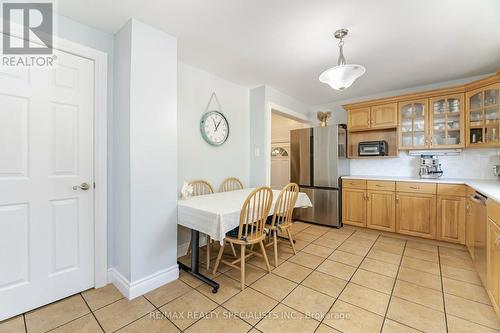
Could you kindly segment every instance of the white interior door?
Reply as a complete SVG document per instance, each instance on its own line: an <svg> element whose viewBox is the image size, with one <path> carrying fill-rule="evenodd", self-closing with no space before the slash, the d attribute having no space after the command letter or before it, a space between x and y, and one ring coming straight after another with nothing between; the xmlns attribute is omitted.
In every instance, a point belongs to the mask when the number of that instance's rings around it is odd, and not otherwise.
<svg viewBox="0 0 500 333"><path fill-rule="evenodd" d="M0 67L0 320L4 319L84 290L94 286L93 166L94 64L91 60L60 51L53 51L57 56L57 64L53 69ZM84 183L91 185L88 190L73 190L73 186Z"/></svg>

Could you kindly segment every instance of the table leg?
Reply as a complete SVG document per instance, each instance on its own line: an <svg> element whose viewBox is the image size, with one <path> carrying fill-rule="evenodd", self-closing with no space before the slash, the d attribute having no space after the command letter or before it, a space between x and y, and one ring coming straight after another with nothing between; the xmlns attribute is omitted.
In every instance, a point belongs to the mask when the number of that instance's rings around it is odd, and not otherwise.
<svg viewBox="0 0 500 333"><path fill-rule="evenodd" d="M191 234L191 267L188 266L178 261L179 268L185 271L191 275L209 285L213 288L212 292L217 293L219 287L218 283L210 279L199 273L199 231L191 229Z"/></svg>

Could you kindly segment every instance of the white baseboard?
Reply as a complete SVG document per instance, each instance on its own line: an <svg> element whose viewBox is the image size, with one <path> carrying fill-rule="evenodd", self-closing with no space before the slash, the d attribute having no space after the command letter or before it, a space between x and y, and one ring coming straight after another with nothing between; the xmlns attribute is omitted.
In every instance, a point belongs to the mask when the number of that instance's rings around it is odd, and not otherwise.
<svg viewBox="0 0 500 333"><path fill-rule="evenodd" d="M177 264L170 267L133 282L128 281L120 272L111 267L108 271L108 282L113 283L118 290L128 299L132 299L151 291L179 278L179 269Z"/></svg>

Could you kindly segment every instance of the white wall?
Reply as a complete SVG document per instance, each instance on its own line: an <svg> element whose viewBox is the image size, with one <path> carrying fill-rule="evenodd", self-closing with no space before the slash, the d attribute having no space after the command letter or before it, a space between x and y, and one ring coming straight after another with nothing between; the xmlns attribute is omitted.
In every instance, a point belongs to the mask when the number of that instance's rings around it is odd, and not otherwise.
<svg viewBox="0 0 500 333"><path fill-rule="evenodd" d="M116 283L120 290L130 297L144 293L178 277L177 256L177 40L161 31L132 19L116 36L115 98L116 98L115 121L116 169L120 170L114 193L119 193L115 201L116 209L124 216L115 222L115 234L120 236L115 238L115 259Z"/></svg>
<svg viewBox="0 0 500 333"><path fill-rule="evenodd" d="M110 175L113 179L114 186L108 188L113 194L113 199L108 206L113 212L114 220L108 220L109 234L113 236L107 248L113 253L112 261L107 264L113 267L129 280L131 275L130 248L130 156L130 92L131 48L132 37L131 33L132 25L130 20L115 36L114 47L116 57L114 63L114 78L116 82L114 89L114 96L116 96L114 115L112 121L114 128L113 147L114 145L112 163L118 167Z"/></svg>
<svg viewBox="0 0 500 333"><path fill-rule="evenodd" d="M248 187L250 166L249 159L249 138L250 134L249 117L249 89L238 85L186 64L179 63L178 70L178 130L179 134L178 151L178 166L179 170L178 183L179 191L183 182L198 179L204 179L210 182L216 190L224 179L232 176L240 179ZM221 146L215 147L206 143L200 135L200 120L213 92L216 92L224 114L228 120L230 128L228 140ZM186 229L179 226L178 244L182 249L178 251L182 253L190 241L190 232ZM217 105L215 101L211 105L212 110Z"/></svg>
<svg viewBox="0 0 500 333"><path fill-rule="evenodd" d="M266 104L266 89L264 85L250 90L250 147L249 156L251 165L250 170L250 185L255 187L256 186L266 184L266 162L264 154L266 153L266 134L268 130Z"/></svg>

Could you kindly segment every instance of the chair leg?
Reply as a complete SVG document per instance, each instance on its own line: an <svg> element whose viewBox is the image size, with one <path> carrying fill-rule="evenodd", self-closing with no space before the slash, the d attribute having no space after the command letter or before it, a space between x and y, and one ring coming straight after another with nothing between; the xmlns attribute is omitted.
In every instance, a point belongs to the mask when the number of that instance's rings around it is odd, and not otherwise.
<svg viewBox="0 0 500 333"><path fill-rule="evenodd" d="M207 237L207 251L206 266L206 270L208 271L210 266L211 250L211 238L208 234Z"/></svg>
<svg viewBox="0 0 500 333"><path fill-rule="evenodd" d="M240 265L241 275L240 280L241 278L241 290L244 290L245 286L245 253L246 245L241 245L240 251L241 255L241 261Z"/></svg>
<svg viewBox="0 0 500 333"><path fill-rule="evenodd" d="M262 241L259 242L259 243L264 259L269 273L271 273L271 270L267 255L265 249L264 245Z"/></svg>
<svg viewBox="0 0 500 333"><path fill-rule="evenodd" d="M213 274L215 274L219 266L224 250L225 245L225 241L223 241L223 243L220 248L216 261L213 271Z"/></svg>
<svg viewBox="0 0 500 333"><path fill-rule="evenodd" d="M232 251L234 257L237 258L237 255L235 250L234 245L235 244L231 243L230 244Z"/></svg>
<svg viewBox="0 0 500 333"><path fill-rule="evenodd" d="M294 253L295 254L296 254L296 250L294 244L292 236L290 229L287 229L287 233L289 240L291 246Z"/></svg>
<svg viewBox="0 0 500 333"><path fill-rule="evenodd" d="M277 231L276 229L273 233L273 237L274 255L274 262L276 268L278 265L278 248Z"/></svg>

